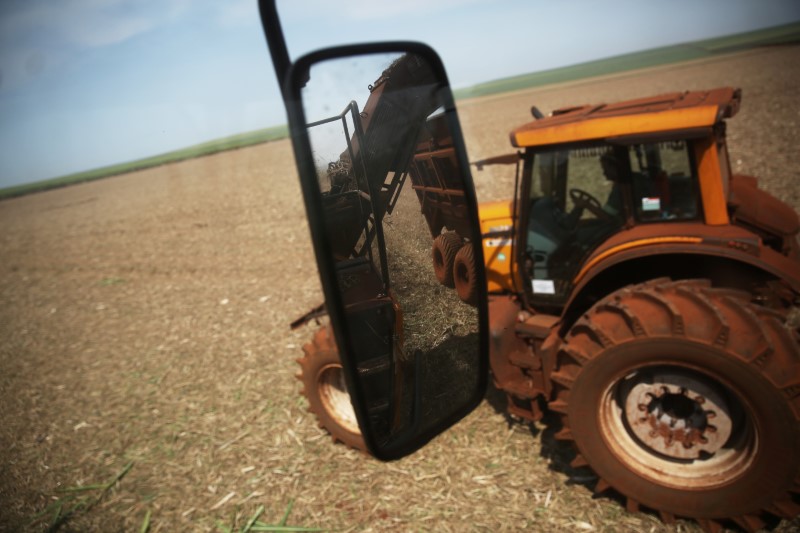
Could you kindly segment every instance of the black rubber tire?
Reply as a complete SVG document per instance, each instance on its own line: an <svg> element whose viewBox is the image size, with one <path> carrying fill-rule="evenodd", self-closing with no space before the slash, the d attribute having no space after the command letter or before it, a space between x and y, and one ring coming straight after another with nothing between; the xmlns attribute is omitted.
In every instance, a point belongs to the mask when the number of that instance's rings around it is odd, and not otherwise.
<svg viewBox="0 0 800 533"><path fill-rule="evenodd" d="M614 489L626 497L628 510L638 510L640 505L659 512L665 523L680 517L696 519L705 530L715 531L731 520L749 532L762 528L771 515L789 519L800 514L800 353L796 336L784 326L785 316L752 304L746 292L712 288L706 280L673 282L664 278L618 291L599 302L572 327L558 355L554 394L550 409L562 415L563 428L555 437L575 442L578 454L572 466L590 466L600 478L595 491ZM699 424L698 440L694 440L672 428L694 424L688 413L697 406L707 425ZM676 388L663 387L664 376L681 377ZM668 401L673 406L685 401L683 415L676 409L664 415ZM661 387L662 393L641 395L649 387ZM675 434L687 442L673 449ZM677 456L687 450L698 455L688 459ZM709 442L717 447L709 452L699 450ZM710 387L690 401L693 391L703 390L700 385ZM662 445L664 453L654 451Z"/></svg>
<svg viewBox="0 0 800 533"><path fill-rule="evenodd" d="M365 443L356 421L342 373L342 368L335 341L328 326L317 331L311 343L303 347L304 357L297 359L302 371L296 375L303 385L302 393L309 402L309 410L317 417L319 424L331 434L335 442L340 442L354 449L368 453Z"/></svg>
<svg viewBox="0 0 800 533"><path fill-rule="evenodd" d="M478 296L478 279L477 270L472 243L466 243L458 252L454 260L453 269L453 278L456 291L461 300L466 303L473 306L477 306Z"/></svg>
<svg viewBox="0 0 800 533"><path fill-rule="evenodd" d="M434 239L432 250L432 256L435 275L440 284L451 288L454 286L453 277L453 266L456 255L463 245L463 239L455 232L452 231L441 234Z"/></svg>

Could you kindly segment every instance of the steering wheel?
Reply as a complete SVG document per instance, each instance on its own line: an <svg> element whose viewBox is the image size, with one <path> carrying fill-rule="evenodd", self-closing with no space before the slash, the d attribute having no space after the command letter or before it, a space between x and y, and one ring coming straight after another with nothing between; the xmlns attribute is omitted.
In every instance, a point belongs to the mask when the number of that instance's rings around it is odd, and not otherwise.
<svg viewBox="0 0 800 533"><path fill-rule="evenodd" d="M583 190L575 188L569 189L569 195L576 207L583 209L587 209L598 218L604 220L609 220L612 218L610 214L603 209L601 204L594 196Z"/></svg>

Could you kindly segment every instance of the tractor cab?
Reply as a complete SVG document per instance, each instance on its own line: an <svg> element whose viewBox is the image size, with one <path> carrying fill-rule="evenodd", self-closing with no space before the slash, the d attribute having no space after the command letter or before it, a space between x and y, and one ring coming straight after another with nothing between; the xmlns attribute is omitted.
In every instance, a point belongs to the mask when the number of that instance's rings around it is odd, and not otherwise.
<svg viewBox="0 0 800 533"><path fill-rule="evenodd" d="M716 128L738 108L738 92L730 88L700 93L681 93L612 105L588 106L555 111L551 116L537 120L512 132L512 144L524 149L518 201L517 258L521 287L532 307L557 313L566 304L592 258L609 249L605 245L612 237L616 247L630 235L629 243L639 241L644 235L662 233L665 226L706 221L703 199L704 182L709 201L724 201L727 176L720 176L720 167L727 169L723 143L716 143ZM723 165L700 165L710 155L723 161ZM679 235L683 231L674 226L671 231ZM722 191L707 190L715 186Z"/></svg>
<svg viewBox="0 0 800 533"><path fill-rule="evenodd" d="M611 236L639 224L666 223L698 220L703 215L699 200L697 174L687 139L624 145L603 142L549 150L528 150L524 157L528 192L520 209L527 209L524 258L521 262L530 281L531 294L541 302L562 304L571 292L572 282L588 255Z"/></svg>

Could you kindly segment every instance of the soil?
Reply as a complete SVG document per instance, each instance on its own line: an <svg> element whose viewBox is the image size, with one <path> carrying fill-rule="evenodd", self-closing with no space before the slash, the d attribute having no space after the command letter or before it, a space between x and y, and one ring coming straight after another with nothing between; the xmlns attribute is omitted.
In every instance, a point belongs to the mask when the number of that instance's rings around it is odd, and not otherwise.
<svg viewBox="0 0 800 533"><path fill-rule="evenodd" d="M552 426L522 424L504 415L502 395L491 390L478 410L416 454L394 463L380 463L332 442L311 417L294 378L302 345L311 339L313 327L290 331L289 323L322 301L289 140L285 140L0 202L0 336L0 414L0 530L45 530L55 513L54 503L82 495L101 496L90 509L77 509L66 523L66 530L137 531L150 512L150 531L211 531L224 526L243 527L262 505L261 522L278 523L291 504L288 525L350 530L699 531L691 521L666 526L650 513L629 514L613 499L592 497L593 474L569 467L570 449L554 439ZM758 49L715 59L466 101L458 105L471 160L511 152L507 132L530 119L531 104L545 112L566 105L612 101L659 93L729 85L743 88L743 108L727 127L734 172L760 176L762 186L800 211L796 141L799 136L800 45ZM474 175L480 201L510 198L514 180L512 167L491 167ZM68 491L111 480L132 461L131 470L108 490ZM784 532L800 528L798 519L780 526ZM29 521L45 509L49 514L31 525Z"/></svg>

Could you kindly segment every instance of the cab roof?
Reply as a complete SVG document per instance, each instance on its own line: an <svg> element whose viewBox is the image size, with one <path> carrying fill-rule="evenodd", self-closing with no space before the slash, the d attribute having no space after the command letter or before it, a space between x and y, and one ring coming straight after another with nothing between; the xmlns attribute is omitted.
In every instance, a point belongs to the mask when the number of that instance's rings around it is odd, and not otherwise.
<svg viewBox="0 0 800 533"><path fill-rule="evenodd" d="M586 105L555 110L548 116L523 125L511 132L511 144L517 147L530 147L595 140L618 137L650 134L663 131L679 131L710 127L721 120L734 116L738 111L741 99L741 90L727 87L704 91L691 91L670 93L652 97L625 101L611 104Z"/></svg>

